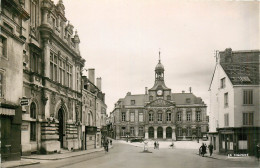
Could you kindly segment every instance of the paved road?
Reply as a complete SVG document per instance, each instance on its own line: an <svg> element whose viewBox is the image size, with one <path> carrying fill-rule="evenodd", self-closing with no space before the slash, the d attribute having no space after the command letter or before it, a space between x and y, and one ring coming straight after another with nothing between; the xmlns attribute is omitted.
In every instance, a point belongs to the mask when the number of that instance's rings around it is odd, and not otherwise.
<svg viewBox="0 0 260 168"><path fill-rule="evenodd" d="M259 168L259 164L255 163L223 160L214 159L205 157L201 157L197 155L195 150L183 149L162 149L158 150L150 149L151 153L142 153L142 148L129 145L125 144L115 143L113 148L107 153L103 152L99 152L95 153L67 159L63 160L55 161L44 163L38 165L30 166L30 168L43 167L50 168L54 167L67 168L147 168L145 167L154 168L221 168L243 168L250 167Z"/></svg>

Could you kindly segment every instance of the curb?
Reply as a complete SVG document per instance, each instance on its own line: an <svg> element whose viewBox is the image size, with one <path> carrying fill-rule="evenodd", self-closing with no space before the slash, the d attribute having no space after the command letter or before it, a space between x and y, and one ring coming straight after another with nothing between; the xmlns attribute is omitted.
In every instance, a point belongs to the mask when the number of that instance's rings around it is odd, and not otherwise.
<svg viewBox="0 0 260 168"><path fill-rule="evenodd" d="M76 154L71 156L67 156L59 158L48 158L44 159L40 158L26 158L22 157L23 159L27 159L42 160L60 160L68 158L80 156L94 153L99 152L101 152L105 150L103 149L99 151L88 152L90 153L88 153Z"/></svg>
<svg viewBox="0 0 260 168"><path fill-rule="evenodd" d="M20 167L27 166L31 165L40 164L40 162L35 162L33 163L23 164L11 166L8 166L4 167L2 163L1 167L2 165L2 168L9 168Z"/></svg>

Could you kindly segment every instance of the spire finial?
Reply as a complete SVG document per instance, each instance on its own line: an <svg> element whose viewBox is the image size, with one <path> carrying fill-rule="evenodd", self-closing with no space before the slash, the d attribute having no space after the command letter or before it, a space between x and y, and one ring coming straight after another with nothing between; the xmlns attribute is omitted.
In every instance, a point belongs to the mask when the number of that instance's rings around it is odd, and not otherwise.
<svg viewBox="0 0 260 168"><path fill-rule="evenodd" d="M160 49L159 47L159 63L161 62L160 53L161 55Z"/></svg>

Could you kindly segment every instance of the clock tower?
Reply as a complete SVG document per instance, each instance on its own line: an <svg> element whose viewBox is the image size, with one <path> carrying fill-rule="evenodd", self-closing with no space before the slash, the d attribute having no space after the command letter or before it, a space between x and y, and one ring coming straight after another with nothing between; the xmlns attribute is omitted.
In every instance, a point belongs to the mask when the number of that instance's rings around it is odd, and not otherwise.
<svg viewBox="0 0 260 168"><path fill-rule="evenodd" d="M155 68L155 81L154 85L150 90L149 88L149 93L150 97L160 98L164 98L163 99L167 96L171 95L171 89L170 89L165 85L164 80L164 67L162 63L161 64L160 53L159 51L159 59L158 63Z"/></svg>

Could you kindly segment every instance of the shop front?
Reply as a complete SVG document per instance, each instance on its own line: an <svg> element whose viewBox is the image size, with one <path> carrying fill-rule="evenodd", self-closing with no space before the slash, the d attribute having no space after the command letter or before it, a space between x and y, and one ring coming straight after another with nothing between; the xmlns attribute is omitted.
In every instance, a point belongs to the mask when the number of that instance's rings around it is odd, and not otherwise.
<svg viewBox="0 0 260 168"><path fill-rule="evenodd" d="M91 126L86 126L85 129L85 133L84 144L85 150L87 150L96 148L96 139L97 127Z"/></svg>

